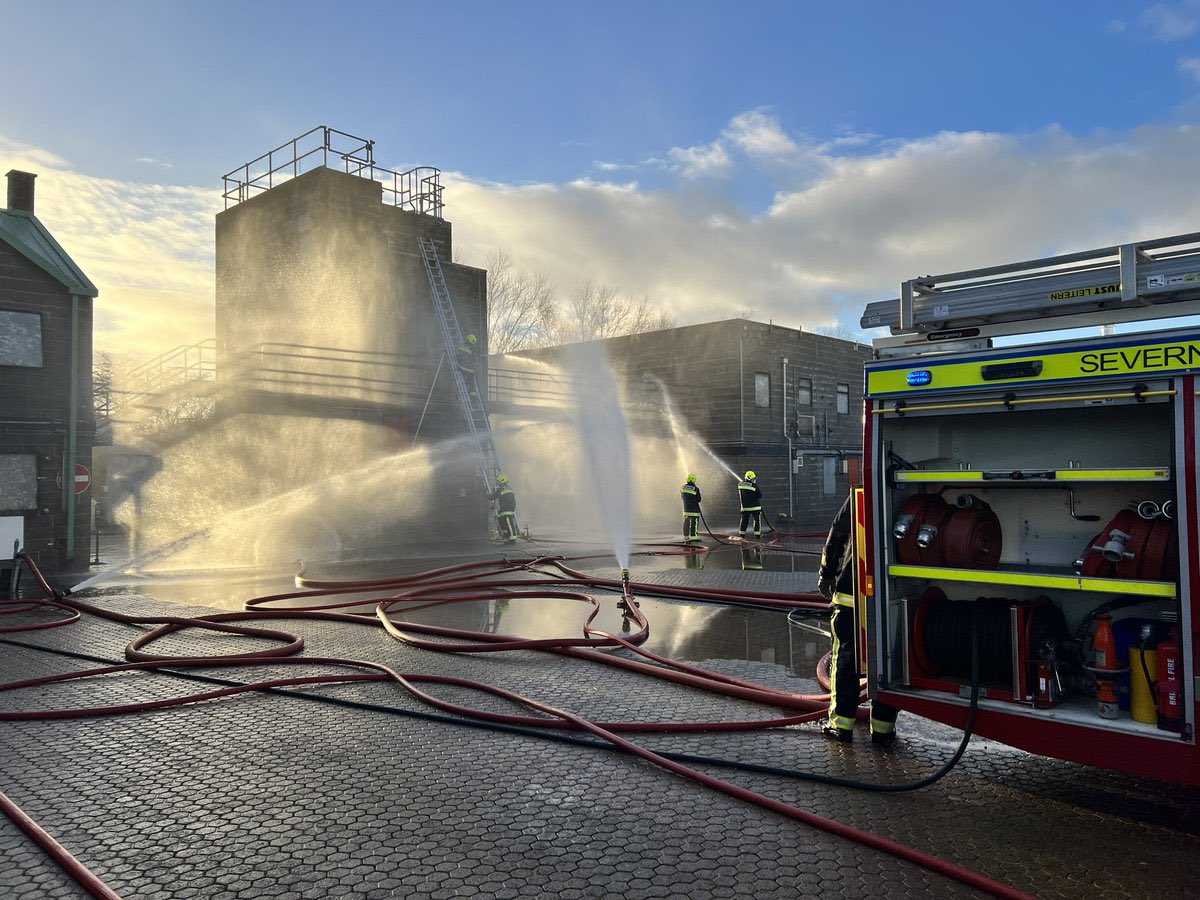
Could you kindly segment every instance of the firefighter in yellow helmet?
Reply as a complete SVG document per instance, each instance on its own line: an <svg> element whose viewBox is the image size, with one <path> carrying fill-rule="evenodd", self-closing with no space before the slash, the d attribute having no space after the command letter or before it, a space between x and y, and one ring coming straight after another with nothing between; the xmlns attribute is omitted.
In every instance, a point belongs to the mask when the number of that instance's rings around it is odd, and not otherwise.
<svg viewBox="0 0 1200 900"><path fill-rule="evenodd" d="M463 343L459 345L457 353L456 362L458 368L466 382L469 393L474 394L478 392L476 377L476 365L475 350L478 339L474 334L468 334Z"/></svg>
<svg viewBox="0 0 1200 900"><path fill-rule="evenodd" d="M496 480L496 488L488 498L496 504L496 519L501 539L507 542L515 542L519 534L515 517L516 511L516 504L515 493L509 485L509 479L505 474L499 474Z"/></svg>
<svg viewBox="0 0 1200 900"><path fill-rule="evenodd" d="M687 473L685 482L680 490L683 504L683 538L686 543L700 542L697 534L699 521L701 516L700 505L702 498L694 473Z"/></svg>
<svg viewBox="0 0 1200 900"><path fill-rule="evenodd" d="M741 515L738 535L744 537L746 533L747 526L753 518L753 533L756 538L761 536L761 525L762 509L761 500L762 494L756 483L756 473L752 471L746 471L744 479L738 485Z"/></svg>
<svg viewBox="0 0 1200 900"><path fill-rule="evenodd" d="M831 699L828 718L821 728L824 735L842 742L851 742L859 704L860 684L855 658L857 624L854 603L854 571L856 563L853 535L853 494L845 502L831 524L823 551L818 572L818 590L832 605L831 627L832 643L830 662ZM873 702L871 710L870 728L872 743L890 747L895 742L895 724L899 710L885 703Z"/></svg>

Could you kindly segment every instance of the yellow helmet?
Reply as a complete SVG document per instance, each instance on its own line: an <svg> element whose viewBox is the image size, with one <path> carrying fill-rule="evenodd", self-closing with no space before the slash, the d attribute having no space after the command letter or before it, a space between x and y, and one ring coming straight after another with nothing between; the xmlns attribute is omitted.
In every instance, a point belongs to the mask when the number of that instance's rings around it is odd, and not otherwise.
<svg viewBox="0 0 1200 900"><path fill-rule="evenodd" d="M468 334L466 338L467 343L472 344L472 345L477 343L477 337L473 334Z"/></svg>
<svg viewBox="0 0 1200 900"><path fill-rule="evenodd" d="M696 483L696 475L693 473L688 473L686 477L686 483Z"/></svg>
<svg viewBox="0 0 1200 900"><path fill-rule="evenodd" d="M507 484L509 480L507 475L502 474L497 477L496 481L499 484Z"/></svg>
<svg viewBox="0 0 1200 900"><path fill-rule="evenodd" d="M754 481L756 478L756 473L751 470L745 473L745 481Z"/></svg>

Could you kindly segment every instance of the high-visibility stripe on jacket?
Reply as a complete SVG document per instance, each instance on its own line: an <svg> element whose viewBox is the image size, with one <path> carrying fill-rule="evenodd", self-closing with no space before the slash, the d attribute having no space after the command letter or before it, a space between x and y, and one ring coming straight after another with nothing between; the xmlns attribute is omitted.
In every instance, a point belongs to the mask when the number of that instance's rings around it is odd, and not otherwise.
<svg viewBox="0 0 1200 900"><path fill-rule="evenodd" d="M685 514L694 514L698 515L700 512L700 504L702 499L700 490L696 484L690 482L684 484L680 490Z"/></svg>
<svg viewBox="0 0 1200 900"><path fill-rule="evenodd" d="M754 483L747 481L741 481L738 486L740 501L740 509L743 511L761 511L761 491Z"/></svg>

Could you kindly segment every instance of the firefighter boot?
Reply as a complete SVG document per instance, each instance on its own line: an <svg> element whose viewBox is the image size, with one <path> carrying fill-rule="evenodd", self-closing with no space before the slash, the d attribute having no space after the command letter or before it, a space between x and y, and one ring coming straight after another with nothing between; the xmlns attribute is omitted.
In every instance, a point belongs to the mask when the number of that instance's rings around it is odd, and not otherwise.
<svg viewBox="0 0 1200 900"><path fill-rule="evenodd" d="M852 729L841 728L830 721L826 720L821 727L821 733L828 738L844 743L851 743L853 740L853 733Z"/></svg>

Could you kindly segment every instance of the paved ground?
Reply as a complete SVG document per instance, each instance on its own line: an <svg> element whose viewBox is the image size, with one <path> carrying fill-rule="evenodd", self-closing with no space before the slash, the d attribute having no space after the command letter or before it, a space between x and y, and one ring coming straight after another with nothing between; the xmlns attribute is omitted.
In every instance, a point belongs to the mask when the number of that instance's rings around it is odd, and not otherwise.
<svg viewBox="0 0 1200 900"><path fill-rule="evenodd" d="M126 900L209 898L677 897L976 896L972 891L927 870L759 809L610 750L455 724L389 684L336 685L238 697L130 716L4 723L0 728L0 788ZM1200 862L1200 792L1038 758L977 739L954 771L932 787L908 794L867 793L707 764L700 769L779 799L954 861L1043 898L1194 897ZM403 671L461 675L504 686L598 720L735 720L774 712L599 665L530 652L465 656L429 653L395 642L375 627L289 619L276 625L304 633L308 654L376 660ZM906 716L896 750L829 744L809 725L777 731L638 736L650 748L885 782L909 782L931 772L952 755L959 732ZM662 639L682 657L740 677L799 691L815 689L784 615L721 611L702 604L646 604L678 629L690 616L711 640ZM137 629L87 617L70 627L0 636L0 681L89 666L71 653L118 662ZM178 673L136 673L0 696L0 709L125 702L178 695L197 686ZM84 894L15 827L0 817L0 897L75 898ZM637 577L692 585L809 591L812 573L672 568L668 564ZM149 614L180 613L150 582L136 591L126 585L97 592L109 607ZM254 642L191 632L160 647L182 655L243 651ZM746 645L745 659L706 655L722 638ZM226 679L262 678L262 670L223 669L206 673ZM438 687L438 695L488 706L477 694ZM212 605L237 605L228 594Z"/></svg>

